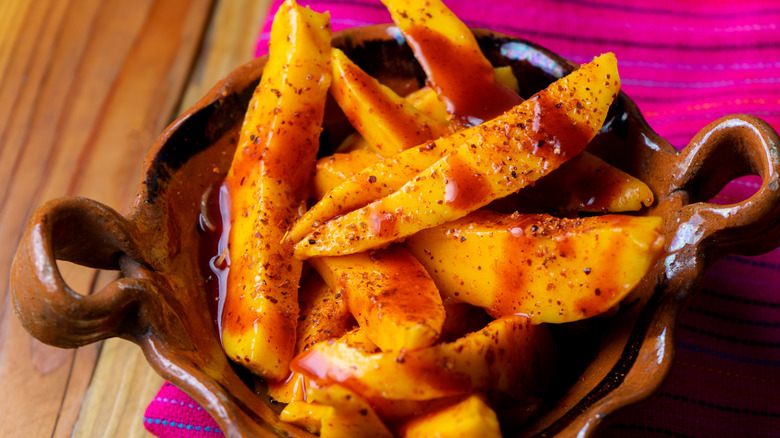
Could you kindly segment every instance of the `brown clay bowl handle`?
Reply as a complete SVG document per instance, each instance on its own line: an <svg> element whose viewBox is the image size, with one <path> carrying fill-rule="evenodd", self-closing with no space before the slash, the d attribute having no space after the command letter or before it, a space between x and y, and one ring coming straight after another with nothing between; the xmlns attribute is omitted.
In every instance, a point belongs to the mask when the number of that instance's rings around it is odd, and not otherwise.
<svg viewBox="0 0 780 438"><path fill-rule="evenodd" d="M129 337L124 324L137 308L140 298L148 289L145 279L121 278L112 282L99 292L89 296L80 295L68 286L58 270L56 260L64 260L92 268L113 270L120 268L120 259L127 256L137 261L141 260L131 223L111 208L97 202L82 198L70 197L51 201L36 209L21 241L12 265L11 290L15 310L24 327L36 338L46 343L65 348L73 348L114 336Z"/></svg>
<svg viewBox="0 0 780 438"><path fill-rule="evenodd" d="M690 196L679 215L681 225L669 246L670 252L676 252L687 246L697 248L698 254L709 254L705 264L724 255L732 253L747 255L758 254L774 249L780 242L780 162L780 139L772 127L760 119L745 115L734 115L722 118L710 124L697 134L686 149L678 156L675 179L678 190ZM751 174L759 175L762 179L760 189L748 198L734 204L724 205L702 202L712 198L727 183L735 178Z"/></svg>

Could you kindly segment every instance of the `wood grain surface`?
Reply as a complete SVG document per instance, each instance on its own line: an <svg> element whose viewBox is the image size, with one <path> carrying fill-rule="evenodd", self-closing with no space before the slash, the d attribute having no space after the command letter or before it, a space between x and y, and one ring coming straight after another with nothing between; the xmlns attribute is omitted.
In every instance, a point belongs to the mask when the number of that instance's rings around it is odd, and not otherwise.
<svg viewBox="0 0 780 438"><path fill-rule="evenodd" d="M147 436L140 418L162 382L133 343L114 339L69 351L44 345L30 337L17 320L10 303L9 274L14 252L33 209L47 200L66 195L86 196L123 212L137 189L144 157L157 135L179 114L231 70L252 58L256 39L271 0L107 0L46 0L30 1L1 0L0 9L0 221L0 381L6 393L0 399L0 436L50 437L118 437ZM61 262L60 267L70 286L81 293L93 293L118 275L114 272L99 272Z"/></svg>

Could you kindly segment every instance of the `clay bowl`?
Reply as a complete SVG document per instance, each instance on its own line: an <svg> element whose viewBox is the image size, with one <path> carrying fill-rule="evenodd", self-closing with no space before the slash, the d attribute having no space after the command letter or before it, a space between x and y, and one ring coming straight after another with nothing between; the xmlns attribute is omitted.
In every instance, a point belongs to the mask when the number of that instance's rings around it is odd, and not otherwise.
<svg viewBox="0 0 780 438"><path fill-rule="evenodd" d="M61 198L37 208L18 249L12 271L12 290L16 313L33 336L57 347L74 348L110 337L120 337L139 344L152 367L166 379L186 391L214 417L227 436L240 437L277 435L310 436L304 431L280 422L276 414L246 385L222 351L211 311L213 299L206 290L199 252L204 238L197 225L203 193L220 183L229 167L243 113L266 59L262 57L239 67L164 131L148 154L139 191L126 217L97 202L81 198ZM630 99L622 93L612 108L604 128L588 150L649 184L656 196L655 204L639 213L665 217L666 255L631 294L616 315L590 324L581 336L561 334L562 352L578 360L566 360L556 391L546 400L550 409L530 424L507 435L530 436L591 436L611 413L649 397L660 385L673 363L676 318L689 297L696 291L707 266L726 253L755 254L773 249L780 241L779 137L764 121L740 114L710 123L681 153L653 132ZM422 81L423 73L393 26L374 26L338 34L335 43L367 71L392 85L412 79ZM495 65L512 65L526 98L573 69L576 65L527 41L488 31L474 30L485 53ZM56 259L100 269L121 269L123 276L92 296L81 296L69 288L57 271ZM745 174L759 174L764 181L757 193L736 205L720 205L707 203L728 181ZM325 137L335 139L346 134L336 110L326 120Z"/></svg>

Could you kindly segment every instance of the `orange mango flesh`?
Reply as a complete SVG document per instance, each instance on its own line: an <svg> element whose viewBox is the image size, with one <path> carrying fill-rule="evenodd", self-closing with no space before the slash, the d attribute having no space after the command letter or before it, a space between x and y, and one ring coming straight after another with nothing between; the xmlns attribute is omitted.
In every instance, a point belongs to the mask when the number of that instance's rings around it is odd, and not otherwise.
<svg viewBox="0 0 780 438"><path fill-rule="evenodd" d="M503 215L483 210L442 226L422 231L406 241L406 245L433 277L446 299L482 307L493 317L517 314L527 315L533 324L571 322L603 313L621 301L652 267L663 251L662 219L658 217L635 217L620 215L608 215L574 219L562 219L547 215Z"/></svg>
<svg viewBox="0 0 780 438"><path fill-rule="evenodd" d="M341 50L333 48L331 54L331 62L333 79L330 91L354 128L383 156L390 156L433 138L437 138L447 133L447 126L417 109L413 105L355 65Z"/></svg>
<svg viewBox="0 0 780 438"><path fill-rule="evenodd" d="M418 231L458 219L496 199L509 195L543 177L580 152L601 128L610 105L617 95L619 88L616 58L609 52L599 57L497 118L456 134L461 135L474 129L477 133L396 191L366 206L325 223L295 245L295 256L302 259L314 256L349 254L383 246L411 235ZM371 184L376 186L370 193L381 192L385 181L374 175ZM389 159L377 164L386 166L399 162ZM403 152L396 157L419 150L419 146ZM358 175L357 181L371 168ZM446 137L441 141L451 141L452 137ZM437 142L430 142L434 150Z"/></svg>
<svg viewBox="0 0 780 438"><path fill-rule="evenodd" d="M319 385L341 384L369 399L377 398L393 400L431 400L451 396L468 394L481 390L496 390L517 397L540 390L549 380L547 375L552 358L552 341L545 325L529 325L526 317L510 316L495 320L479 331L469 334L454 341L412 351L368 353L364 350L365 336L360 330L351 332L337 341L319 343L297 357L291 367Z"/></svg>
<svg viewBox="0 0 780 438"><path fill-rule="evenodd" d="M350 311L369 338L384 351L412 350L426 347L434 343L441 333L445 315L440 295L433 281L419 262L401 245L385 249L337 257L319 257L309 261L337 296L346 296Z"/></svg>
<svg viewBox="0 0 780 438"><path fill-rule="evenodd" d="M295 221L300 203L306 199L317 150L326 93L330 82L329 55L330 35L329 17L300 7L291 0L281 6L274 21L271 38L272 46L262 79L250 102L233 161L225 181L231 197L231 230L229 236L229 254L230 266L222 324L222 342L228 356L264 378L280 380L287 376L294 349L298 314L297 288L302 264L290 256L291 242L282 243L287 228Z"/></svg>
<svg viewBox="0 0 780 438"><path fill-rule="evenodd" d="M501 438L501 433L497 416L483 396L475 394L463 400L450 406L411 420L402 426L400 436L407 438L429 438L433 437L462 438L478 437L491 438Z"/></svg>
<svg viewBox="0 0 780 438"><path fill-rule="evenodd" d="M460 119L467 125L476 125L499 115L509 108L520 103L523 99L510 89L496 81L492 66L482 53L474 36L465 24L439 0L428 0L422 8L418 2L410 0L383 0L394 21L405 37L426 74L428 81L447 106L448 112Z"/></svg>

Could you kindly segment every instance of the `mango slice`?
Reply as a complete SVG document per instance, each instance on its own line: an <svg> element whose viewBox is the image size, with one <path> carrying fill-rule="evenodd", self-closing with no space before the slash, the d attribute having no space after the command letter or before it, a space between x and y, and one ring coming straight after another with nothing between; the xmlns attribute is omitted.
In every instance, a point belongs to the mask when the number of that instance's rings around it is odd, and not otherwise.
<svg viewBox="0 0 780 438"><path fill-rule="evenodd" d="M595 156L584 151L562 165L547 177L540 180L532 187L528 187L518 192L520 202L530 199L537 204L564 211L572 211L602 213L609 212L615 213L640 210L644 206L650 206L654 200L653 192L644 182L608 164Z"/></svg>
<svg viewBox="0 0 780 438"><path fill-rule="evenodd" d="M428 140L445 135L448 131L446 124L438 121L417 109L413 105L366 73L350 60L340 49L332 48L331 61L333 80L329 90L355 129L383 156L390 156Z"/></svg>
<svg viewBox="0 0 780 438"><path fill-rule="evenodd" d="M231 197L231 228L229 236L229 254L230 266L222 323L222 342L228 356L264 378L280 380L287 376L294 349L298 314L297 288L302 264L291 256L292 242L282 242L287 229L296 220L300 203L306 200L319 142L325 99L330 80L328 57L331 34L328 15L316 13L289 0L281 6L273 24L269 59L264 69L263 77L250 102L232 164L225 181Z"/></svg>
<svg viewBox="0 0 780 438"><path fill-rule="evenodd" d="M550 364L553 359L552 341L545 325L529 325L527 317L509 316L495 320L479 331L467 335L455 341L413 351L365 353L365 336L360 329L349 333L339 340L319 343L294 359L292 369L303 374L319 385L338 383L368 398L381 398L393 400L431 400L449 396L469 394L476 390L497 390L516 397L540 391L549 381Z"/></svg>
<svg viewBox="0 0 780 438"><path fill-rule="evenodd" d="M443 123L447 123L450 116L447 110L447 106L438 96L435 90L428 86L425 86L405 96L405 99L409 101L413 106L437 120ZM515 93L519 93L519 83L514 75L510 66L494 67L495 80L510 89Z"/></svg>
<svg viewBox="0 0 780 438"><path fill-rule="evenodd" d="M603 313L622 300L650 269L663 252L662 218L658 217L638 217L611 215L574 219L562 219L547 215L503 215L483 210L444 225L417 233L406 241L406 245L427 269L446 299L469 303L483 308L493 317L517 314L527 315L533 324L571 322Z"/></svg>
<svg viewBox="0 0 780 438"><path fill-rule="evenodd" d="M280 418L284 421L292 423L305 428L310 432L319 434L323 438L372 437L392 437L392 434L375 412L372 406L355 393L339 385L331 385L323 388L312 387L307 390L307 401L296 401L288 404L281 413Z"/></svg>
<svg viewBox="0 0 780 438"><path fill-rule="evenodd" d="M300 315L297 330L297 338L295 348L295 355L299 354L318 342L341 337L356 325L355 321L349 310L346 297L334 291L322 280L318 274L311 272L302 283L299 293ZM301 375L297 373L293 373L282 381L270 380L266 382L269 396L277 402L288 403L297 400L303 400L305 392L304 388L306 383Z"/></svg>
<svg viewBox="0 0 780 438"><path fill-rule="evenodd" d="M295 256L302 259L314 256L349 254L383 246L411 235L418 231L460 218L494 200L513 193L543 177L580 152L595 135L603 124L610 105L617 95L619 88L616 59L613 54L608 53L559 80L498 118L456 134L460 135L476 128L477 133L396 191L364 207L327 222L295 245ZM369 179L376 187L370 194L381 192L386 180L397 180L394 174L378 183L379 176ZM377 164L389 166L400 161L389 159ZM413 148L396 156L414 153L421 148ZM373 166L356 177L358 181ZM442 142L452 141L452 137L444 137ZM435 149L436 141L427 145Z"/></svg>
<svg viewBox="0 0 780 438"><path fill-rule="evenodd" d="M411 350L429 346L439 337L446 316L439 292L431 278L422 266L403 246L397 245L387 249L336 257L319 257L309 261L339 298L345 296L352 314L371 340L384 351Z"/></svg>
<svg viewBox="0 0 780 438"><path fill-rule="evenodd" d="M318 200L322 199L325 194L329 191L355 176L363 170L368 167L379 162L382 158L376 154L365 150L357 149L347 153L337 153L317 160L313 182L312 198Z"/></svg>
<svg viewBox="0 0 780 438"><path fill-rule="evenodd" d="M496 414L482 395L474 394L462 401L453 405L414 419L402 426L400 435L405 438L469 438L473 437L498 438L502 436L500 430L498 419Z"/></svg>
<svg viewBox="0 0 780 438"><path fill-rule="evenodd" d="M357 394L340 385L330 385L323 388L312 387L307 390L307 401L333 407L332 411L323 411L324 415L321 421L320 438L328 438L362 437L371 438L390 438L394 436L377 415L371 405L364 400Z"/></svg>
<svg viewBox="0 0 780 438"><path fill-rule="evenodd" d="M287 404L280 414L280 420L294 424L305 429L314 434L319 434L322 427L322 422L324 418L329 417L333 415L334 407L314 402L309 402L297 400Z"/></svg>
<svg viewBox="0 0 780 438"><path fill-rule="evenodd" d="M460 120L463 124L473 126L498 116L506 110L520 103L523 99L510 89L496 81L492 65L484 56L475 38L466 25L439 0L430 0L425 2L424 7L418 1L408 0L382 0L426 73L428 81L447 106L448 112Z"/></svg>

